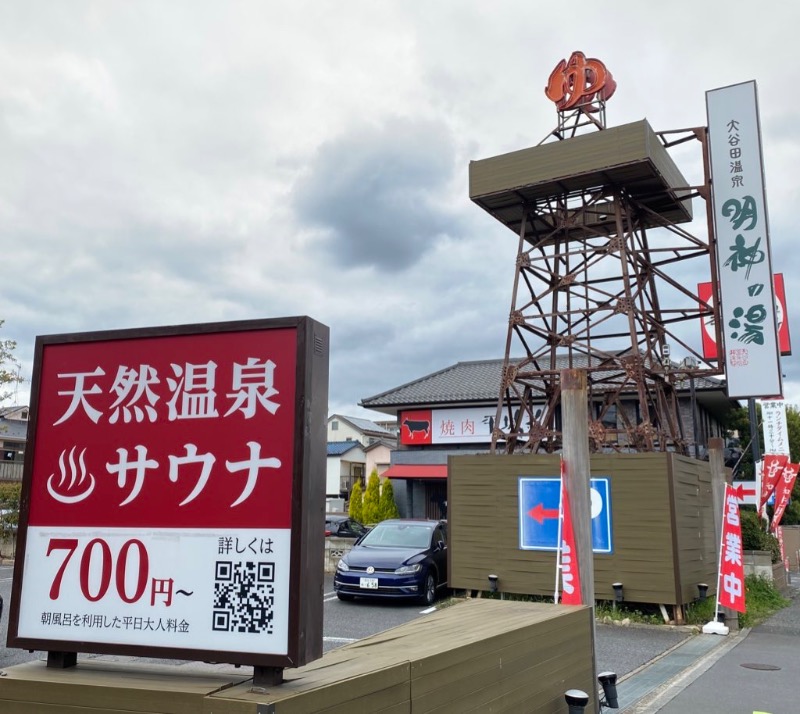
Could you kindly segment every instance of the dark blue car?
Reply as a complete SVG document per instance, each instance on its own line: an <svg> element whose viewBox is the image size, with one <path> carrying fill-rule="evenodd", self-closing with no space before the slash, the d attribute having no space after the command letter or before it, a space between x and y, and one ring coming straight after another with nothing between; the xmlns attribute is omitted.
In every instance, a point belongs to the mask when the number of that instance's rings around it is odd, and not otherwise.
<svg viewBox="0 0 800 714"><path fill-rule="evenodd" d="M334 580L334 588L340 600L350 600L356 597L391 598L414 598L431 605L435 600L439 589L447 586L447 538L446 523L434 520L393 519L381 522L355 543L351 551L343 556L338 565Z"/></svg>

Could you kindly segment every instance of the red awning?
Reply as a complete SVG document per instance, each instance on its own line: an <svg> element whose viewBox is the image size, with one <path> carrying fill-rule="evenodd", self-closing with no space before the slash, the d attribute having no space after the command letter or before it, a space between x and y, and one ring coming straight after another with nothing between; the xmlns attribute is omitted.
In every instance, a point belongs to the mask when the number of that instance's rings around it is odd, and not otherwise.
<svg viewBox="0 0 800 714"><path fill-rule="evenodd" d="M403 465L401 464L392 466L382 474L385 477L403 479L415 478L420 479L442 479L447 478L447 464L431 465Z"/></svg>

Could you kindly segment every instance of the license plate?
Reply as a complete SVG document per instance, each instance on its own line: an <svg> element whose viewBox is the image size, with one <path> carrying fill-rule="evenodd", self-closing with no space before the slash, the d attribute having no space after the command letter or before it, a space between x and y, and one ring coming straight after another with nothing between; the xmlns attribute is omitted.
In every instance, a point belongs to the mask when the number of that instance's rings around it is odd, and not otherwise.
<svg viewBox="0 0 800 714"><path fill-rule="evenodd" d="M360 577L360 589L367 589L378 590L378 578L374 578Z"/></svg>

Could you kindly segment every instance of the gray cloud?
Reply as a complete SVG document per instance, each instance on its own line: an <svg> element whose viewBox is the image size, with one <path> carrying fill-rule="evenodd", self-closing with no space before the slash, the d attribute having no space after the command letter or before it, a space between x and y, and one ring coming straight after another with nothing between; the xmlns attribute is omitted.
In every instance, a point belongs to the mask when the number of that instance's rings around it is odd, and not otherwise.
<svg viewBox="0 0 800 714"><path fill-rule="evenodd" d="M292 190L292 204L299 220L320 229L323 235L323 245L329 258L341 266L373 266L382 270L403 270L416 263L444 234L458 232L459 217L443 203L455 172L453 139L443 123L423 120L392 119L377 127L355 127L322 146Z"/></svg>

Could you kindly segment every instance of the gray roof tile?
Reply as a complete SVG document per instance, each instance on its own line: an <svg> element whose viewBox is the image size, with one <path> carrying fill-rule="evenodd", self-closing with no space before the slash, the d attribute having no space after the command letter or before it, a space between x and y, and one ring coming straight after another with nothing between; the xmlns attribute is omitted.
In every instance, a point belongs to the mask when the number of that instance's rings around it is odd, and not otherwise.
<svg viewBox="0 0 800 714"><path fill-rule="evenodd" d="M453 365L400 386L373 396L362 399L360 406L367 408L379 409L388 407L445 404L468 402L493 402L498 400L503 363L503 359L486 360L459 362ZM711 377L697 377L695 381L696 389L724 390L724 381ZM556 369L563 369L569 367L578 369L587 367L588 361L584 355L573 356L572 366L568 365L565 358L557 360ZM514 362L520 361L515 357Z"/></svg>

